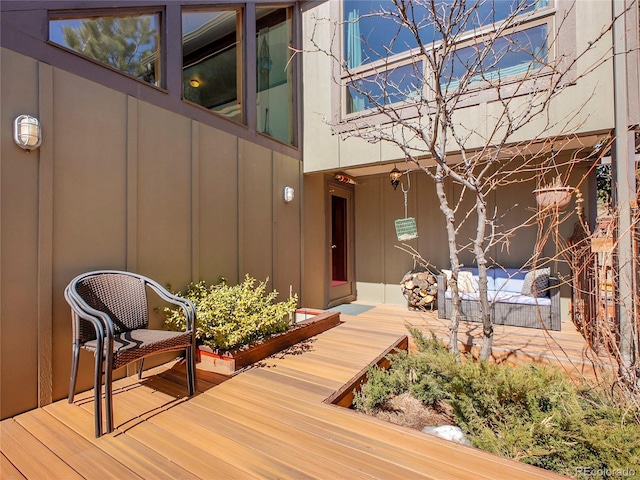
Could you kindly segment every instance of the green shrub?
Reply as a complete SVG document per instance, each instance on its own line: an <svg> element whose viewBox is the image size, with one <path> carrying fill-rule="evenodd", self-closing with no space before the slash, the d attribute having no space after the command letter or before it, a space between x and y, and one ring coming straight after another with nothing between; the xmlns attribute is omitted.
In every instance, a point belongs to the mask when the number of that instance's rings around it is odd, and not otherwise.
<svg viewBox="0 0 640 480"><path fill-rule="evenodd" d="M275 303L278 291L266 292L267 280L255 286L256 280L247 275L242 283L230 287L223 280L220 284L209 285L204 281L190 284L185 294L177 293L177 295L190 299L196 305L197 317L196 336L199 342L210 347L215 351L230 351L258 342L272 335L286 331L292 323L290 319L297 305L297 294L285 301ZM165 326L171 330L185 330L185 318L181 308L173 309L166 306L163 310L166 317Z"/></svg>
<svg viewBox="0 0 640 480"><path fill-rule="evenodd" d="M367 374L367 382L363 384L360 391L354 392L354 397L353 404L356 409L371 414L377 408L378 408L388 399L393 395L400 392L394 387L389 370L381 369L377 365L369 368Z"/></svg>
<svg viewBox="0 0 640 480"><path fill-rule="evenodd" d="M420 332L412 331L418 351L392 356L389 371L374 370L358 396L355 407L369 412L380 406L393 394L409 391L427 406L443 400L453 408L456 421L476 447L509 458L567 475L580 477L599 478L597 472L625 471L635 470L635 476L640 474L640 412L633 402L618 401L601 391L583 386L578 386L562 373L552 368L527 364L518 366L497 365L468 359L459 363L433 335L430 339L425 339Z"/></svg>

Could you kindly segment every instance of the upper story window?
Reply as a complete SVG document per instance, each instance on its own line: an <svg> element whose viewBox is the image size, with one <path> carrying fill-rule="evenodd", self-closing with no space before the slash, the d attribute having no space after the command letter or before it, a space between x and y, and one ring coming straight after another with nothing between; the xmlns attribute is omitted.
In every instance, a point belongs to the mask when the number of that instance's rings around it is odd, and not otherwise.
<svg viewBox="0 0 640 480"><path fill-rule="evenodd" d="M418 98L422 95L423 65L421 61L414 64L406 64L387 69L383 72L373 74L356 79L347 84L346 97L346 113L348 114L376 108L377 107Z"/></svg>
<svg viewBox="0 0 640 480"><path fill-rule="evenodd" d="M417 47L415 35L398 21L398 8L392 0L344 0L343 6L344 36L344 57L346 65L351 69L401 53ZM434 0L434 10L444 13L440 17L455 19L451 34L457 35L503 21L516 12L520 15L548 6L548 0L476 0L466 2L464 9L448 0ZM413 24L419 27L421 41L426 44L440 41L443 35L431 16L427 7L419 2L413 2L407 10L407 15Z"/></svg>
<svg viewBox="0 0 640 480"><path fill-rule="evenodd" d="M484 81L489 82L497 79L517 75L522 75L540 69L547 61L548 54L547 43L547 24L542 24L535 27L509 34L497 39L488 47L481 41L468 46L463 46L459 48L445 60L441 82L443 91L451 91L459 87L459 81L466 78L470 86Z"/></svg>
<svg viewBox="0 0 640 480"><path fill-rule="evenodd" d="M443 32L447 34L447 43L455 43L456 50L445 59L443 71L438 73L442 90L449 93L458 88L464 79L466 86L488 82L541 69L548 59L549 11L537 13L538 10L549 6L549 0L470 0L466 2L453 2L449 0L433 0L433 2L402 2L407 6L406 15L417 29L420 41L427 48L438 49L445 39ZM391 0L343 0L343 22L344 56L342 81L345 86L345 115L370 110L375 113L376 107L423 98L429 98L434 92L425 91L424 81L435 73L423 70L426 63L416 54L417 40L414 34L400 22L398 6ZM505 21L509 22L504 34L488 46L483 39Z"/></svg>
<svg viewBox="0 0 640 480"><path fill-rule="evenodd" d="M184 99L193 102L217 113L239 122L243 122L242 96L242 52L241 9L227 9L225 10L195 11L184 11L182 16L183 94Z"/></svg>
<svg viewBox="0 0 640 480"><path fill-rule="evenodd" d="M289 145L295 145L294 130L294 93L292 51L292 20L293 10L289 7L256 7L256 18L257 106L257 119L258 131Z"/></svg>
<svg viewBox="0 0 640 480"><path fill-rule="evenodd" d="M300 8L297 0L285 5L278 2L220 2L212 6L207 2L185 2L181 8L166 8L171 2L161 1L157 7L122 7L49 12L49 42L74 53L79 53L95 64L104 65L154 86L164 87L168 93L159 102L182 113L200 107L247 127L240 134L257 132L288 146L297 146L296 84L297 62L292 47L297 34L293 28L300 28ZM174 36L172 26L180 22L182 32ZM169 37L164 32L163 25L168 25ZM91 76L97 71L95 65L91 68ZM133 83L125 88L139 89ZM236 132L238 125L229 126ZM219 125L219 118L212 121Z"/></svg>
<svg viewBox="0 0 640 480"><path fill-rule="evenodd" d="M92 16L75 17L52 15L49 24L49 40L53 42L138 79L157 86L161 86L160 23L159 13L141 14L126 14L120 13L116 15L97 14Z"/></svg>

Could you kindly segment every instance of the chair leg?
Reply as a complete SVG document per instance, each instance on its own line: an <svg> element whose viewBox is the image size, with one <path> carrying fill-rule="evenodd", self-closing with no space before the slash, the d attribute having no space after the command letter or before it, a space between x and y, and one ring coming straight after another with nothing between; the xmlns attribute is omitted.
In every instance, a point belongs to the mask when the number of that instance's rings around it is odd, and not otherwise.
<svg viewBox="0 0 640 480"><path fill-rule="evenodd" d="M95 354L94 388L94 408L95 434L96 438L100 437L102 433L102 382L104 362L102 343L101 339L98 339L97 347Z"/></svg>
<svg viewBox="0 0 640 480"><path fill-rule="evenodd" d="M106 432L107 434L111 433L114 429L113 413L112 392L112 374L113 370L110 362L107 361L105 368L105 405L106 427Z"/></svg>
<svg viewBox="0 0 640 480"><path fill-rule="evenodd" d="M138 379L141 380L142 378L144 363L144 358L141 358L140 361L139 369L138 374Z"/></svg>
<svg viewBox="0 0 640 480"><path fill-rule="evenodd" d="M195 361L195 354L193 346L186 348L186 356L185 354L187 364L186 367L187 374L188 392L188 396L193 396L197 388L197 381Z"/></svg>
<svg viewBox="0 0 640 480"><path fill-rule="evenodd" d="M72 348L72 362L70 378L70 382L68 400L69 403L73 403L75 392L75 388L76 384L78 367L80 351L79 342L75 341Z"/></svg>

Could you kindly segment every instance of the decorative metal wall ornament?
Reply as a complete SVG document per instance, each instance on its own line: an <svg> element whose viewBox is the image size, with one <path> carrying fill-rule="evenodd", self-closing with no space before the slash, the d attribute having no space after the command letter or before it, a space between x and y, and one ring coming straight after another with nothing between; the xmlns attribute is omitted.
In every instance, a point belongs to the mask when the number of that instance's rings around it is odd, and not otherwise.
<svg viewBox="0 0 640 480"><path fill-rule="evenodd" d="M338 173L334 174L334 179L342 183L344 183L354 185L358 185L358 182L357 182L352 178L344 174Z"/></svg>

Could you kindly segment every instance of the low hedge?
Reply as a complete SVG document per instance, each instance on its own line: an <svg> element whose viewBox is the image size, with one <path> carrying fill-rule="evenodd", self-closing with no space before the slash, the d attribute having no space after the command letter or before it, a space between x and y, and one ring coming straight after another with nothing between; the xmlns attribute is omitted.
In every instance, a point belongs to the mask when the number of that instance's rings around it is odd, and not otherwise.
<svg viewBox="0 0 640 480"><path fill-rule="evenodd" d="M291 324L297 303L297 294L285 301L276 302L278 291L267 292L267 280L256 285L256 280L247 275L242 283L230 286L224 280L217 284L209 285L204 281L190 284L185 294L178 291L177 295L190 299L195 304L197 313L196 336L199 342L219 352L232 351L258 342L275 334L286 331ZM163 310L166 316L165 327L171 330L185 330L185 318L182 309L165 307Z"/></svg>

